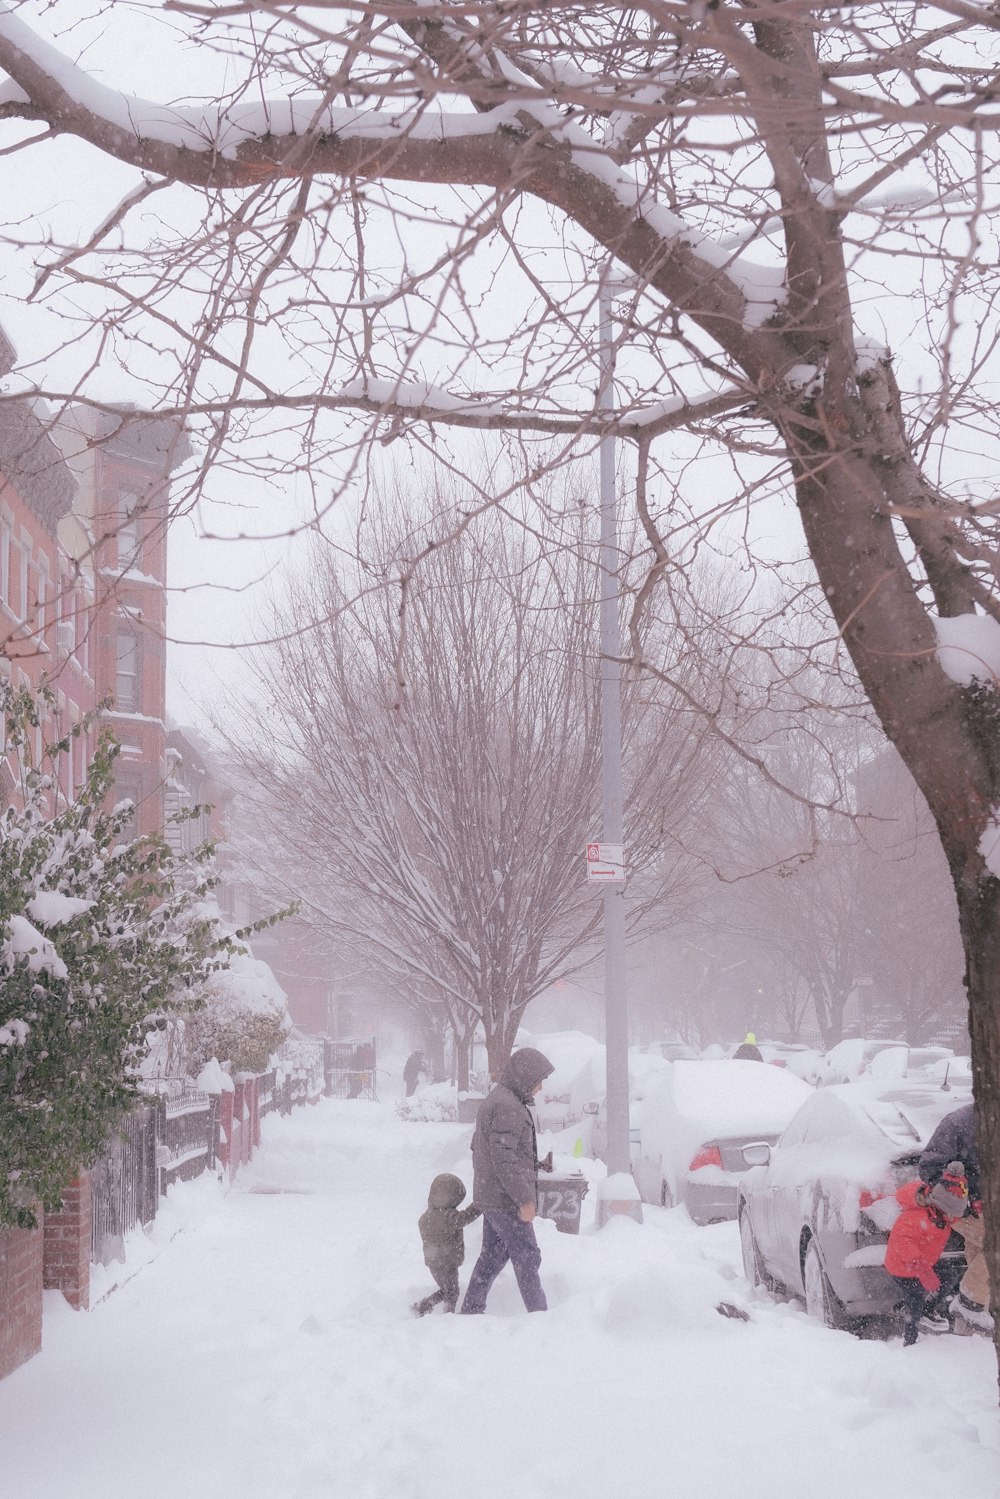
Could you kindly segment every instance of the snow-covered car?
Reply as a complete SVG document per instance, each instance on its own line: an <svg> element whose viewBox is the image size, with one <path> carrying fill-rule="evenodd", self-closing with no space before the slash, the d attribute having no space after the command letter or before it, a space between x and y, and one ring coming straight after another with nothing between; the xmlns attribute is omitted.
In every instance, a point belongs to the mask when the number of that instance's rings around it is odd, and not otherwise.
<svg viewBox="0 0 1000 1499"><path fill-rule="evenodd" d="M900 1300L898 1289L883 1267L885 1245L898 1209L894 1194L899 1186L916 1176L919 1157L934 1128L947 1113L969 1101L970 1092L912 1080L883 1083L873 1079L817 1090L805 1101L774 1146L750 1145L742 1152L750 1168L738 1187L738 1214L745 1273L752 1284L802 1297L809 1312L833 1327L854 1328L867 1319L891 1316ZM961 1253L960 1242L954 1237L945 1253Z"/></svg>
<svg viewBox="0 0 1000 1499"><path fill-rule="evenodd" d="M910 1047L908 1051L906 1070L906 1077L918 1078L927 1075L929 1070L943 1063L953 1062L957 1060L953 1049L943 1046L925 1046L923 1047Z"/></svg>
<svg viewBox="0 0 1000 1499"><path fill-rule="evenodd" d="M868 1074L887 1078L904 1076L909 1048L905 1042L890 1040L870 1040L863 1038L849 1038L838 1043L822 1057L817 1068L816 1082L822 1086L847 1083Z"/></svg>
<svg viewBox="0 0 1000 1499"><path fill-rule="evenodd" d="M605 1047L593 1037L580 1031L563 1031L531 1036L525 1043L537 1048L552 1062L554 1070L543 1082L542 1089L535 1102L535 1114L539 1130L557 1131L582 1118L585 1105L605 1091Z"/></svg>
<svg viewBox="0 0 1000 1499"><path fill-rule="evenodd" d="M924 1068L921 1074L926 1081L935 1081L946 1089L950 1087L971 1088L971 1057L964 1055L954 1055L934 1062Z"/></svg>
<svg viewBox="0 0 1000 1499"><path fill-rule="evenodd" d="M756 1140L774 1142L811 1091L809 1085L785 1070L754 1061L722 1060L672 1063L643 1105L639 1127L639 1152L632 1170L644 1201L670 1206L683 1202L695 1223L704 1224L736 1217L738 1183L747 1168L741 1147Z"/></svg>
<svg viewBox="0 0 1000 1499"><path fill-rule="evenodd" d="M630 1131L630 1153L633 1169L638 1155L639 1139L639 1122L644 1101L660 1084L669 1063L653 1052L638 1053L631 1051L628 1058L629 1080ZM591 1119L590 1154L597 1159L607 1161L607 1101L605 1095L586 1106L585 1112Z"/></svg>
<svg viewBox="0 0 1000 1499"><path fill-rule="evenodd" d="M765 1061L773 1065L785 1068L807 1082L814 1083L822 1056L821 1051L804 1043L792 1042L778 1042L765 1039L757 1044Z"/></svg>
<svg viewBox="0 0 1000 1499"><path fill-rule="evenodd" d="M700 1056L699 1052L687 1043L680 1041L661 1041L652 1043L644 1049L645 1053L654 1055L666 1061L689 1060L698 1060Z"/></svg>

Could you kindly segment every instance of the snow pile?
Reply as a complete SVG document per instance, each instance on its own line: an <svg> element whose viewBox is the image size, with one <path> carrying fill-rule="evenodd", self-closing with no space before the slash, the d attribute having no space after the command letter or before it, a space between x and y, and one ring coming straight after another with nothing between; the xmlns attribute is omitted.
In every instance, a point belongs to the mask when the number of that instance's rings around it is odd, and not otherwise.
<svg viewBox="0 0 1000 1499"><path fill-rule="evenodd" d="M14 915L9 918L8 934L3 943L8 972L16 961L26 959L28 970L34 974L47 969L55 979L67 979L68 971L52 942L40 932L24 916Z"/></svg>
<svg viewBox="0 0 1000 1499"><path fill-rule="evenodd" d="M962 686L971 686L976 680L993 685L1000 683L1000 623L988 616L971 614L942 618L932 614L931 618L938 640L938 655L942 668L951 679Z"/></svg>
<svg viewBox="0 0 1000 1499"><path fill-rule="evenodd" d="M256 958L248 951L233 954L227 967L214 974L212 980L213 1003L260 1014L272 1012L284 1013L286 1009L287 995L278 982L268 964Z"/></svg>
<svg viewBox="0 0 1000 1499"><path fill-rule="evenodd" d="M212 1057L201 1070L195 1082L196 1088L206 1093L213 1094L218 1094L235 1091L235 1085L232 1078L224 1070L216 1057Z"/></svg>

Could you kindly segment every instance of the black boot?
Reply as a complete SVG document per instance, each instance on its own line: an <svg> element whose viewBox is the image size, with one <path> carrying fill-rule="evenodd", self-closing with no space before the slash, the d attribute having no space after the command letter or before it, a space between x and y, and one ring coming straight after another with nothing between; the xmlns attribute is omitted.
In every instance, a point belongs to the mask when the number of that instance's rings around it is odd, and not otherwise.
<svg viewBox="0 0 1000 1499"><path fill-rule="evenodd" d="M918 1338L917 1323L908 1319L904 1324L903 1337L903 1347L913 1346L916 1342Z"/></svg>

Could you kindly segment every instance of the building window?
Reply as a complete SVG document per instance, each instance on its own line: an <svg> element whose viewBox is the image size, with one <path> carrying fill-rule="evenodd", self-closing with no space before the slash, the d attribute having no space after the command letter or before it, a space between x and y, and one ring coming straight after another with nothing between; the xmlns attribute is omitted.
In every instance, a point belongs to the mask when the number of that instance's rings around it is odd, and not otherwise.
<svg viewBox="0 0 1000 1499"><path fill-rule="evenodd" d="M129 803L129 812L121 831L121 837L125 840L131 840L138 836L138 805L140 797L140 786L135 779L129 777L115 780L114 795L116 808L124 802Z"/></svg>
<svg viewBox="0 0 1000 1499"><path fill-rule="evenodd" d="M48 597L49 593L48 580L48 573L44 566L44 562L40 562L37 573L37 631L39 635L44 635L48 620Z"/></svg>
<svg viewBox="0 0 1000 1499"><path fill-rule="evenodd" d="M136 636L131 629L119 628L115 644L117 649L115 706L119 712L134 713L139 711L139 644Z"/></svg>
<svg viewBox="0 0 1000 1499"><path fill-rule="evenodd" d="M138 567L140 560L140 537L138 520L136 514L139 504L139 497L133 492L122 492L120 498L116 534L118 563L127 568Z"/></svg>
<svg viewBox="0 0 1000 1499"><path fill-rule="evenodd" d="M0 599L5 604L9 605L10 597L11 530L7 523L0 523Z"/></svg>

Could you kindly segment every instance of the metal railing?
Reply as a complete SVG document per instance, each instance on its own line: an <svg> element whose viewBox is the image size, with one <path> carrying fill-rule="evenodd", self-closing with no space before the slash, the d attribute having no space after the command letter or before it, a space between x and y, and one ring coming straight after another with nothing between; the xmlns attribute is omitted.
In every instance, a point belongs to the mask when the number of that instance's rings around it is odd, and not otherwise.
<svg viewBox="0 0 1000 1499"><path fill-rule="evenodd" d="M92 1216L91 1229L91 1252L93 1260L105 1264L122 1257L125 1236L134 1229L151 1223L155 1217L160 1190L157 1165L158 1109L154 1102L140 1106L124 1118L110 1140L103 1154L91 1170Z"/></svg>

